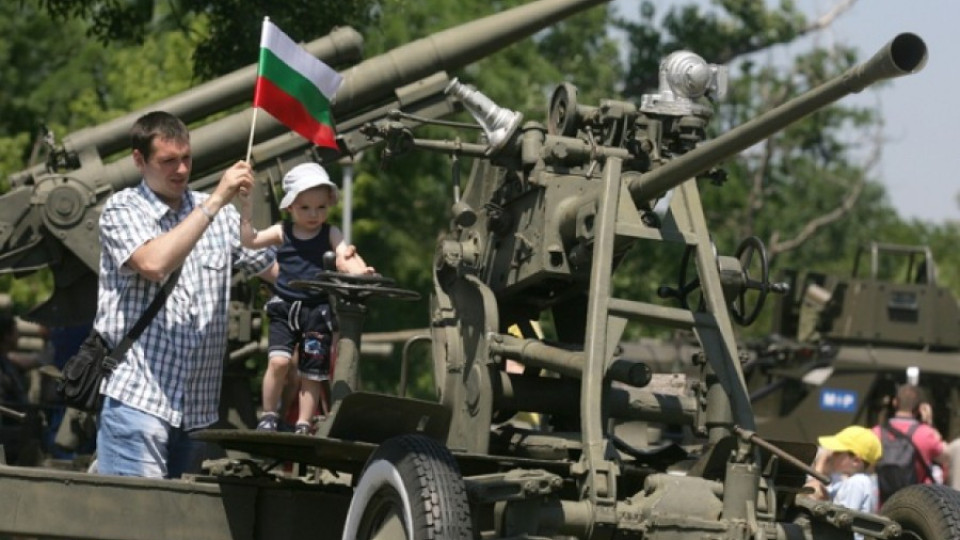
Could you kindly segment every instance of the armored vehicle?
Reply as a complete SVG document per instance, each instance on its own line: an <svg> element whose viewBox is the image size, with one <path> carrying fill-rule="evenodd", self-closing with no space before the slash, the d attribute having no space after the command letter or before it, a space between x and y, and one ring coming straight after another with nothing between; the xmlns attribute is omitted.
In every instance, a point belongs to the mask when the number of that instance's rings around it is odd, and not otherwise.
<svg viewBox="0 0 960 540"><path fill-rule="evenodd" d="M897 386L908 381L921 387L934 410L933 422L947 441L960 437L960 369L956 368L960 353L960 308L952 291L938 284L934 256L928 247L874 242L859 248L848 276L827 275L816 271L783 270L781 279L793 285L791 294L776 299L773 338L753 348L757 355L747 372L760 432L774 438L807 439L854 423L872 427L892 412L889 408Z"/></svg>
<svg viewBox="0 0 960 540"><path fill-rule="evenodd" d="M439 237L434 257L429 336L437 400L424 400L364 390L358 378L364 319L373 298L407 302L420 296L385 276L348 276L326 271L298 286L330 294L340 323L340 349L331 385L331 412L313 437L235 429L205 429L194 436L253 457L210 461L204 474L177 481L156 481L0 467L0 530L14 534L79 538L236 538L453 539L849 539L856 532L877 538L956 538L958 498L953 492L918 485L889 502L886 516L862 513L803 496L803 483L816 449L809 443L772 442L759 437L732 325L752 322L768 294L784 289L769 282L762 243L747 239L733 256L719 255L710 241L696 179L732 156L796 120L874 82L918 71L926 61L926 46L917 35L901 34L865 63L754 120L708 141L704 130L713 111L708 99L723 94L725 72L688 51L673 53L661 65L660 87L637 104L609 98L596 105L579 103L575 86L561 83L549 99L546 122L530 121L456 80L444 80L437 94L422 87L424 100L466 108L484 133L479 140L417 138L410 116L400 113L356 117L340 144L348 152L377 143L391 152L441 152L454 158L449 228ZM699 340L698 382L682 385L620 355L618 345L628 323L690 329ZM666 243L680 247L681 280L664 286L657 302L618 297L612 279L625 257L648 254ZM411 64L436 70L433 54L459 55L455 45L466 38L490 39L494 28L524 20L531 12L514 11L487 28L460 28L449 42L393 55L388 64L360 64L346 84L348 97L365 95L364 75L380 75L398 86ZM266 185L294 163L324 157L301 151L260 172ZM516 411L541 415L535 426L522 426L509 420ZM666 216L656 215L653 204L672 191ZM472 161L467 182L461 187L457 163ZM564 2L548 0L520 9L556 8ZM62 510L54 517L40 510L40 499ZM535 322L550 319L549 335L539 335Z"/></svg>

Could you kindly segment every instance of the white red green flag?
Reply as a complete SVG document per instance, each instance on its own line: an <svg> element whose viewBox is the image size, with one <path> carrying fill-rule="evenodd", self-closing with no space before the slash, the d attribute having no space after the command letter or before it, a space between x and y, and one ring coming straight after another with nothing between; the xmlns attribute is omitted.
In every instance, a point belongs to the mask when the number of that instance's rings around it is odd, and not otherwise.
<svg viewBox="0 0 960 540"><path fill-rule="evenodd" d="M294 42L266 17L263 23L260 47L259 66L253 105L266 111L292 130L319 146L337 148L330 104L342 82L342 76Z"/></svg>

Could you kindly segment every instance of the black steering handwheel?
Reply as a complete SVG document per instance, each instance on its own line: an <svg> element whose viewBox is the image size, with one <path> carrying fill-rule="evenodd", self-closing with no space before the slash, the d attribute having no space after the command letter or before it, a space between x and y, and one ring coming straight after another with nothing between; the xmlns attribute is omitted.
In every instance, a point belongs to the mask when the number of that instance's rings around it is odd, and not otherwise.
<svg viewBox="0 0 960 540"><path fill-rule="evenodd" d="M340 298L352 301L364 301L372 297L387 298L410 301L420 300L421 294L415 291L396 287L393 279L374 274L350 274L328 271L320 271L313 280L295 280L290 282L290 286L294 288L336 295Z"/></svg>
<svg viewBox="0 0 960 540"><path fill-rule="evenodd" d="M700 287L700 281L699 276L695 271L693 278L687 282L687 274L691 259L691 255L695 252L696 247L687 245L680 262L678 273L677 288L662 286L658 288L657 293L659 297L664 299L673 298L679 301L680 306L684 309L690 309L688 299L689 295ZM704 310L704 302L701 294L698 311Z"/></svg>
<svg viewBox="0 0 960 540"><path fill-rule="evenodd" d="M769 292L775 288L769 283L769 262L767 252L763 243L758 237L752 236L743 240L736 250L736 257L739 261L743 272L744 283L737 295L730 303L730 309L733 320L743 326L748 326L756 320ZM760 263L760 280L751 278L749 267L753 260L754 254L758 254ZM746 306L746 292L749 288L759 292L752 310L747 311Z"/></svg>

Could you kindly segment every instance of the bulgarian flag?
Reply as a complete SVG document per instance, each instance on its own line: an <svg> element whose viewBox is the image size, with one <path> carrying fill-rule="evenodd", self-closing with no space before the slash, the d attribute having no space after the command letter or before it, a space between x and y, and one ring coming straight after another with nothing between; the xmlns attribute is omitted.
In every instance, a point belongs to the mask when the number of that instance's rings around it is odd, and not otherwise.
<svg viewBox="0 0 960 540"><path fill-rule="evenodd" d="M258 71L253 106L262 108L292 130L319 146L337 148L330 108L330 103L342 82L342 75L313 56L293 41L266 17L263 22Z"/></svg>

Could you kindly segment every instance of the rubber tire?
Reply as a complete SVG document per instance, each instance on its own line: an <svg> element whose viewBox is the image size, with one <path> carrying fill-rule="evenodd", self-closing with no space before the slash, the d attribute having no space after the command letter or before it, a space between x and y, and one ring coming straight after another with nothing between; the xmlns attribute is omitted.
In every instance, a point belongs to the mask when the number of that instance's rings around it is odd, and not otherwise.
<svg viewBox="0 0 960 540"><path fill-rule="evenodd" d="M422 435L404 435L387 440L369 458L356 486L348 512L342 538L347 540L473 540L473 535L465 484L455 460L447 448L435 440Z"/></svg>
<svg viewBox="0 0 960 540"><path fill-rule="evenodd" d="M902 538L912 540L955 540L960 538L960 492L948 486L927 484L919 484L906 487L896 492L882 507L881 514L899 523L905 529Z"/></svg>

